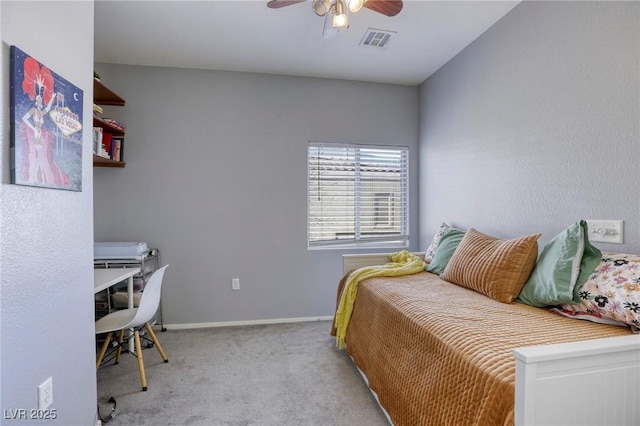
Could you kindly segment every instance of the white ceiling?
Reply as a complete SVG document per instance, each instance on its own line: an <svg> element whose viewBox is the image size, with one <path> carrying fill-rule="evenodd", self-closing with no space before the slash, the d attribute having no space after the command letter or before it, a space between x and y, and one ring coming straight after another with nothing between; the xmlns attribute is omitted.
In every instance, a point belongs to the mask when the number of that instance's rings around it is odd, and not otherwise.
<svg viewBox="0 0 640 426"><path fill-rule="evenodd" d="M329 39L322 38L324 19L315 15L309 1L279 9L266 8L266 0L146 1L96 0L95 5L95 61L109 63L239 71L354 80L411 85L418 85L511 10L519 1L450 0L446 1L405 0L403 9L396 17L388 17L366 9L349 16L350 28ZM384 50L358 46L367 28L397 31L396 35Z"/></svg>

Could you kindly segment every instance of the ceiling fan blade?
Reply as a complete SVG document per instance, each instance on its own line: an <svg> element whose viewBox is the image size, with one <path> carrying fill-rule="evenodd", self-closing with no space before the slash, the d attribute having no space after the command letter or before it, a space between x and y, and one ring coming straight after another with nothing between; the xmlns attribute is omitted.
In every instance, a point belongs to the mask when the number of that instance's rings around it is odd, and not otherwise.
<svg viewBox="0 0 640 426"><path fill-rule="evenodd" d="M306 1L307 0L271 0L267 2L267 7L269 8L276 9L288 6Z"/></svg>
<svg viewBox="0 0 640 426"><path fill-rule="evenodd" d="M364 2L364 7L387 16L395 16L402 10L403 6L403 0L368 0Z"/></svg>

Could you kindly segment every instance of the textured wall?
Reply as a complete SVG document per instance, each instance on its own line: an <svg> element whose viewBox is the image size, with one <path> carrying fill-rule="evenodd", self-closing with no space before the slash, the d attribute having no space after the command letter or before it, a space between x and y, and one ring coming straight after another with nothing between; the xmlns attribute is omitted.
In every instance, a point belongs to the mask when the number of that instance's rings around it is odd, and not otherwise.
<svg viewBox="0 0 640 426"><path fill-rule="evenodd" d="M93 237L91 143L91 115L93 36L93 2L23 2L1 1L2 68L1 139L0 145L2 149L0 207L0 277L1 307L0 311L1 357L0 407L3 414L2 425L46 424L44 420L10 420L5 417L8 410L37 410L37 386L51 376L53 380L53 405L49 408L57 410L56 425L94 425L96 410L96 394L92 243ZM16 45L83 90L85 95L84 112L83 192L73 192L13 185L9 184L9 45Z"/></svg>
<svg viewBox="0 0 640 426"><path fill-rule="evenodd" d="M418 89L413 87L242 73L96 64L104 82L127 100L126 107L110 109L109 114L119 116L128 125L124 153L127 164L124 169L95 169L95 233L97 241L145 241L161 250L161 263L170 263L163 292L163 312L167 324L184 324L325 316L334 314L336 285L341 275L341 250L306 250L306 159L308 141L396 144L411 148L411 231L417 235L417 193ZM231 278L240 277L240 291L231 291Z"/></svg>
<svg viewBox="0 0 640 426"><path fill-rule="evenodd" d="M499 237L513 237L542 231L541 245L577 219L621 219L625 221L625 245L597 244L603 250L640 252L640 219L637 171L640 160L640 4L636 2L523 2L420 86L420 247L426 248L441 221L448 221L465 228L471 227Z"/></svg>

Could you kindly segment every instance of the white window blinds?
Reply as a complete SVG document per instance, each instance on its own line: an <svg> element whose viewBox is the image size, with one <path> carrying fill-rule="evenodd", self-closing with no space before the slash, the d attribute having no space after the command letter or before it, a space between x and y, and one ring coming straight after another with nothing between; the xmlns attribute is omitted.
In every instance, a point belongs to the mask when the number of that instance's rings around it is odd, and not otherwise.
<svg viewBox="0 0 640 426"><path fill-rule="evenodd" d="M406 246L408 242L408 147L371 146L321 143L311 142L308 147L308 247L323 247L335 245Z"/></svg>

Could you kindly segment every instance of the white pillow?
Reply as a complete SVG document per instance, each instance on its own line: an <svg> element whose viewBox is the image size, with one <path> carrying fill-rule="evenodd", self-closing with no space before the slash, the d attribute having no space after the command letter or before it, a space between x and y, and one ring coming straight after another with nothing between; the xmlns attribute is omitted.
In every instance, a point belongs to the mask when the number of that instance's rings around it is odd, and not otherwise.
<svg viewBox="0 0 640 426"><path fill-rule="evenodd" d="M434 236L429 246L426 251L424 261L429 264L432 260L441 238L449 230L453 227L443 221L439 229Z"/></svg>

